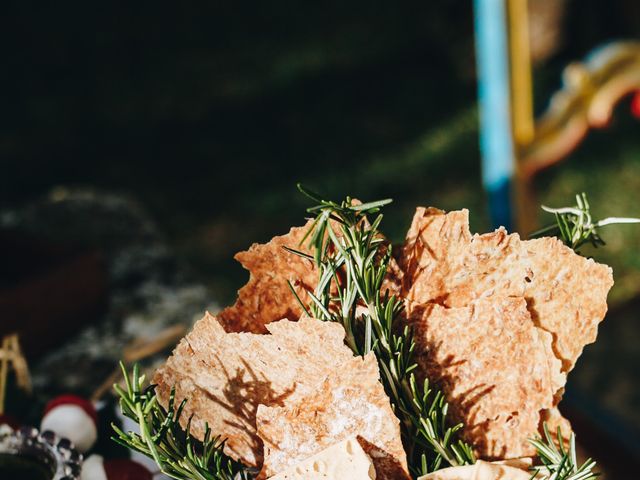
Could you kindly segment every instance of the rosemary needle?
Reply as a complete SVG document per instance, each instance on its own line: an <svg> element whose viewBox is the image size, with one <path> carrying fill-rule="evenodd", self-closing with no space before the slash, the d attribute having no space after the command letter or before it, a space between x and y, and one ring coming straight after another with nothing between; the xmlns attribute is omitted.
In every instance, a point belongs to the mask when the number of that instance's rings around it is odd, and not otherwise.
<svg viewBox="0 0 640 480"><path fill-rule="evenodd" d="M542 465L532 467L533 475L542 475L543 480L595 480L600 474L592 472L596 462L591 459L587 459L582 465L578 465L576 452L575 435L571 434L568 448L565 447L560 427L558 427L557 438L553 438L549 432L546 422L543 426L544 433L542 437L529 441L535 448Z"/></svg>
<svg viewBox="0 0 640 480"><path fill-rule="evenodd" d="M388 199L361 204L348 197L340 203L324 199L318 194L298 185L299 191L317 203L306 211L316 216L302 243L308 240L319 275L315 290L309 293L310 302L307 306L296 296L305 310L317 318L341 323L346 330L346 342L356 354L363 355L373 351L378 359L382 382L400 422L410 468L414 475L419 476L444 467L475 463L472 447L457 438L463 424L450 425L447 402L441 392L427 382L419 385L415 378L414 343L412 332L408 327L398 328L398 318L403 309L402 300L382 290L391 258L392 248L382 237L378 229L383 217L379 210L392 201Z"/></svg>
<svg viewBox="0 0 640 480"><path fill-rule="evenodd" d="M562 240L566 245L576 251L583 245L590 242L594 247L604 246L606 242L599 236L599 229L604 226L615 224L621 224L640 223L640 219L636 218L618 217L610 217L597 221L593 221L588 200L584 192L576 196L576 205L571 207L551 208L543 205L542 209L547 212L555 215L556 223L543 228L534 232L530 236L534 238L545 236L556 236Z"/></svg>
<svg viewBox="0 0 640 480"><path fill-rule="evenodd" d="M207 424L203 441L199 442L190 435L190 419L185 432L181 427L180 420L186 400L175 406L175 390L171 392L167 410L159 404L154 385L145 387L145 377L139 373L139 366L135 364L130 377L122 361L121 367L125 380L125 389L115 384L114 389L119 398L122 413L139 425L139 433L122 431L117 425L111 424L116 435L111 438L116 442L130 449L141 453L153 459L163 474L178 480L246 480L250 478L248 469L223 453L224 442L218 437L213 435Z"/></svg>

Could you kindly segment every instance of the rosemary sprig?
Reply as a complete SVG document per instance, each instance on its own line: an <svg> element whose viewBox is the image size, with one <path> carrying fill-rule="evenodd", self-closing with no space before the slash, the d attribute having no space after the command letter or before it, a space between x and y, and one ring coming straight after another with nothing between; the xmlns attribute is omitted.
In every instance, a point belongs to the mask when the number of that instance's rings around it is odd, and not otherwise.
<svg viewBox="0 0 640 480"><path fill-rule="evenodd" d="M559 426L557 433L557 443L551 435L545 422L543 426L544 430L544 436L529 442L536 448L538 456L542 462L541 466L531 467L535 475L541 474L544 480L595 480L600 474L593 472L596 462L591 459L587 459L582 465L578 466L575 442L575 435L572 433L570 437L568 449L565 447L563 438Z"/></svg>
<svg viewBox="0 0 640 480"><path fill-rule="evenodd" d="M318 283L313 293L309 292L310 302L308 306L296 295L306 312L317 318L341 323L346 330L346 343L356 354L363 355L373 351L378 359L383 384L401 424L403 437L412 473L419 476L444 467L470 464L476 462L471 447L456 437L463 424L450 426L447 418L448 406L442 394L427 382L419 386L415 378L414 343L412 332L407 326L400 330L397 320L403 309L402 300L382 290L391 258L391 246L384 241L378 230L383 217L379 210L392 201L386 200L360 204L347 197L341 204L327 200L298 184L299 190L318 204L306 210L316 217L302 243L308 240L313 255L289 249L293 253L313 259L319 271ZM371 215L377 215L373 221L368 222Z"/></svg>
<svg viewBox="0 0 640 480"><path fill-rule="evenodd" d="M179 422L186 400L182 401L175 409L175 391L171 392L167 411L158 402L154 385L145 386L145 375L140 375L138 365L134 365L131 378L122 362L120 364L125 379L126 390L116 384L114 388L119 398L120 406L123 414L138 423L140 432L123 432L117 425L111 424L116 435L111 438L118 443L132 450L137 451L153 459L163 473L177 480L246 480L250 478L246 467L226 456L223 451L224 443L220 438L212 435L209 427L205 425L205 434L202 442L193 439L190 433L190 419L185 432L181 427Z"/></svg>
<svg viewBox="0 0 640 480"><path fill-rule="evenodd" d="M574 250L576 250L586 243L590 243L595 247L606 245L604 241L600 236L598 229L604 226L614 224L619 224L640 223L640 219L636 218L616 217L610 217L594 222L590 212L590 206L585 193L576 195L576 205L572 207L552 208L543 205L541 209L555 215L556 223L538 230L530 235L533 238L545 236L556 236L562 240L565 244Z"/></svg>

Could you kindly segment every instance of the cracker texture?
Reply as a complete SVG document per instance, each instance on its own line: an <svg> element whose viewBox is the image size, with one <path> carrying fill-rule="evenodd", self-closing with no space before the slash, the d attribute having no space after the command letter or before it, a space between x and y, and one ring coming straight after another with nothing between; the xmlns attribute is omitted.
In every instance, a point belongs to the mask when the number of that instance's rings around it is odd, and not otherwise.
<svg viewBox="0 0 640 480"><path fill-rule="evenodd" d="M571 429L557 409L567 376L586 345L595 341L598 324L607 312L606 297L613 283L611 268L578 255L554 237L525 241L501 228L492 233L471 235L467 209L448 213L432 208L418 208L399 256L391 261L382 289L405 298L405 321L414 327L419 376L438 383L448 399L453 420L466 423L462 434L482 458L495 459L532 456L535 452L527 440L539 433L545 420L553 427L560 424L566 436ZM262 468L261 476L272 475L354 435L374 462L379 479L408 479L406 456L400 438L399 420L395 417L379 377L378 365L373 354L356 358L344 343L345 330L339 324L300 317L304 313L289 285L289 281L304 303L319 280L313 261L288 252L284 247L311 253L301 242L311 226L311 221L263 244L255 244L234 256L249 272L249 282L239 290L237 302L214 317L206 313L153 377L160 403L166 407L171 389L175 386L177 402L188 399L181 421L184 428L190 416L193 435L202 439L206 422L215 434L227 439L224 452L247 465Z"/></svg>
<svg viewBox="0 0 640 480"><path fill-rule="evenodd" d="M344 345L344 330L341 325L308 318L295 322L283 320L265 325L271 334L227 333L216 318L207 313L180 343L165 364L158 369L153 379L161 405L166 407L171 389L175 386L177 402L187 399L181 422L184 428L189 418L193 416L191 427L193 435L202 440L206 421L214 434L227 439L225 451L229 456L250 466L262 466L262 443L256 434L256 414L259 405L276 406L286 405L312 393L329 373L340 368L353 357L351 350Z"/></svg>
<svg viewBox="0 0 640 480"><path fill-rule="evenodd" d="M285 250L286 247L311 255L306 239L302 245L301 242L312 226L312 220L305 225L300 227L292 227L287 234L275 237L266 244L254 244L246 251L237 253L235 257L250 274L249 282L239 290L235 304L226 308L216 316L227 332L243 332L266 333L268 323L285 318L291 320L296 320L305 313L289 287L290 282L299 298L308 305L311 299L306 292L313 291L318 281L318 271L313 261ZM396 260L391 258L387 275L384 280L382 289L396 295L400 293L403 272L399 267ZM341 237L339 225L332 221L332 226L337 236Z"/></svg>
<svg viewBox="0 0 640 480"><path fill-rule="evenodd" d="M355 357L328 376L315 392L283 407L259 406L257 419L258 433L265 445L265 459L262 474L267 477L296 464L338 442L356 436L367 454L371 457L376 469L377 480L408 479L406 456L401 442L399 423L392 410L388 398L380 381L377 363L374 355L370 353L364 357Z"/></svg>
<svg viewBox="0 0 640 480"><path fill-rule="evenodd" d="M414 304L438 303L448 307L462 307L477 299L498 296L522 297L526 299L528 308L536 325L554 335L553 352L563 363L563 372L571 370L585 345L595 341L598 325L607 312L606 297L613 283L611 268L578 255L556 238L545 238L522 241L518 234L508 234L502 227L491 234L471 235L468 224L468 210L447 213L433 208L418 208L404 245L401 266L404 270L403 295Z"/></svg>
<svg viewBox="0 0 640 480"><path fill-rule="evenodd" d="M309 253L305 245L299 245L311 225L310 221L304 226L291 228L287 234L275 237L266 244L254 244L246 251L240 252L234 256L250 274L249 282L239 290L236 303L218 314L218 319L228 332L244 332L267 333L266 324L281 319L297 320L304 312L290 289L288 282L291 282L300 298L306 302L307 298L306 292L313 289L317 281L317 270L312 261L286 251L285 247Z"/></svg>
<svg viewBox="0 0 640 480"><path fill-rule="evenodd" d="M414 327L420 375L438 383L449 400L453 420L465 422L464 438L475 447L480 457L495 459L521 457L536 453L527 440L537 435L541 409L553 408L556 391L564 385L564 375L560 373L561 363L551 355L552 336L534 326L523 298L495 297L476 300L467 307L447 308L437 304L430 304L423 308L413 307L410 321Z"/></svg>

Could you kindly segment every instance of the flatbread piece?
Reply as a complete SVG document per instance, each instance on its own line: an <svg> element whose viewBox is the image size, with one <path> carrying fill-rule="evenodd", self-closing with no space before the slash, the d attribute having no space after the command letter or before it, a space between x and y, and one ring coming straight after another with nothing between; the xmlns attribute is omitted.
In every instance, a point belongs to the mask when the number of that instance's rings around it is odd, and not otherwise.
<svg viewBox="0 0 640 480"><path fill-rule="evenodd" d="M494 459L521 457L534 454L535 450L527 440L537 435L543 409L554 407L555 393L564 385L565 375L561 373L561 363L553 355L551 346L552 338L549 333L535 327L523 298L494 297L475 300L466 307L447 308L435 303L421 306L413 306L410 321L414 328L419 372L422 378L426 377L440 386L450 403L450 410L453 420L465 422L463 437L476 448L480 457Z"/></svg>
<svg viewBox="0 0 640 480"><path fill-rule="evenodd" d="M488 234L470 235L467 209L448 213L432 208L418 208L404 245L401 266L404 271L403 295L414 304L438 303L448 307L465 307L476 299L497 296L524 297L536 325L552 334L554 353L563 363L563 371L570 371L585 345L595 341L598 325L607 311L606 298L613 281L611 268L578 255L555 238L544 238L522 241L518 234L509 234L502 228Z"/></svg>
<svg viewBox="0 0 640 480"><path fill-rule="evenodd" d="M192 433L202 440L206 421L214 434L227 439L225 452L233 458L251 466L261 466L263 446L256 434L256 413L258 405L281 406L297 400L313 392L329 373L339 368L354 357L351 350L344 345L345 332L341 325L303 317L298 323L286 320L270 323L266 327L271 334L226 333L216 318L207 313L180 343L165 364L158 369L153 379L161 405L166 406L171 389L175 385L177 402L188 398L182 418L183 427L192 415Z"/></svg>
<svg viewBox="0 0 640 480"><path fill-rule="evenodd" d="M479 460L476 464L467 466L457 467L452 467L440 470L419 478L418 480L530 480L533 473L506 465L486 462Z"/></svg>
<svg viewBox="0 0 640 480"><path fill-rule="evenodd" d="M268 476L284 470L336 443L357 435L364 450L373 460L378 480L389 480L408 479L407 462L400 436L399 420L394 415L387 396L379 379L379 372L375 356L371 353L363 357L355 357L328 376L315 392L283 407L259 406L257 416L258 434L264 443L265 451L263 474Z"/></svg>
<svg viewBox="0 0 640 480"><path fill-rule="evenodd" d="M266 244L254 244L246 251L237 253L234 258L240 262L245 269L249 270L250 276L248 283L239 290L236 303L218 314L218 319L227 332L244 332L267 333L266 324L281 319L297 320L304 312L290 289L288 282L291 282L302 301L307 301L306 291L312 290L317 282L317 271L312 261L287 251L284 246L309 254L305 246L299 245L310 227L311 221L304 226L291 228L287 234L275 237Z"/></svg>

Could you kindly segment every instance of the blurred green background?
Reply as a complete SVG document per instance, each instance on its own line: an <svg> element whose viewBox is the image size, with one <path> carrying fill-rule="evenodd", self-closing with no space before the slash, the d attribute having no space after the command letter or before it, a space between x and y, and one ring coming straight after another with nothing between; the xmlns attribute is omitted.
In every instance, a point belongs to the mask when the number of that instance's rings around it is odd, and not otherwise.
<svg viewBox="0 0 640 480"><path fill-rule="evenodd" d="M472 3L439 0L385 3L355 2L199 2L162 5L156 2L8 2L4 4L2 100L0 115L0 206L7 208L23 205L58 187L88 187L130 195L148 210L178 256L208 286L211 298L223 305L231 302L247 275L231 257L255 241L264 241L303 221L306 200L294 189L297 181L337 198L348 194L366 200L392 196L396 202L388 209L383 228L393 240L401 242L416 205L431 205L446 209L470 208L473 231L483 232L490 228L480 181ZM622 102L609 129L593 132L568 160L541 175L536 182L540 202L554 207L573 203L575 193L587 191L596 218L611 215L640 216L640 123L630 115L628 102ZM640 389L633 387L637 373L629 373L621 390L607 391L607 373L639 361L636 299L640 293L640 227L614 226L603 232L607 248L583 252L614 267L616 284L610 295L611 308L621 320L602 325L603 346L586 350L585 367L575 374L586 390L602 392L601 400L640 430ZM640 37L640 9L636 0L531 1L541 12L541 29L533 34L533 46L542 45L534 70L535 109L541 113L553 91L560 87L562 69L605 41ZM556 22L543 16L560 12Z"/></svg>
<svg viewBox="0 0 640 480"><path fill-rule="evenodd" d="M408 2L398 5L354 1L314 4L285 2L199 3L165 6L149 2L73 3L18 2L6 3L4 72L0 79L4 94L0 130L0 200L4 206L27 201L57 185L88 185L134 195L149 210L174 244L227 302L231 300L242 274L230 261L232 253L301 221L305 200L294 191L297 180L336 197L349 194L363 198L394 197L385 226L392 239L401 240L416 204L471 209L474 230L489 228L479 178L472 2ZM640 190L638 125L623 104L611 128L593 133L567 162L539 178L540 201L553 205L568 205L577 191L588 191L596 214L640 214L636 194ZM534 47L553 33L558 37L535 68L536 110L543 110L551 93L559 87L562 67L607 40L638 37L640 22L636 1L590 1L556 2L565 11L560 21L533 39ZM640 274L640 257L635 254L640 232L632 227L615 227L604 234L610 245L596 256L616 267L618 285L611 295L614 302L635 295ZM552 8L553 2L542 2L542 10Z"/></svg>

